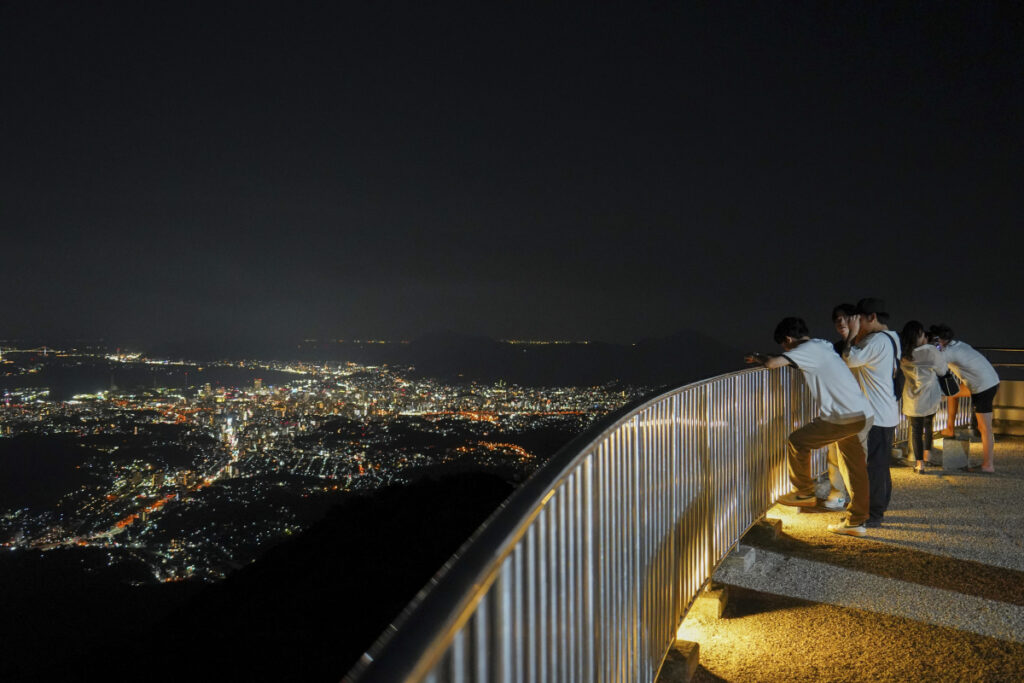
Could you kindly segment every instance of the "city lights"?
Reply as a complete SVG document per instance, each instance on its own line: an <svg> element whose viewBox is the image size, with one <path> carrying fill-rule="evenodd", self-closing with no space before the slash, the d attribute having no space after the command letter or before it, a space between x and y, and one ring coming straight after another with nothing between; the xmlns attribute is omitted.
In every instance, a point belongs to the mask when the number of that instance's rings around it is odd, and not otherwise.
<svg viewBox="0 0 1024 683"><path fill-rule="evenodd" d="M555 449L594 420L644 393L642 387L529 387L505 384L452 383L416 376L415 368L336 362L221 361L201 364L148 357L138 352L86 352L33 349L31 353L6 348L5 389L0 407L0 445L60 443L71 450L74 473L57 499L0 510L0 543L12 549L104 548L111 564L130 563L159 583L186 579L217 580L255 558L267 545L303 529L318 518L340 495L407 483L455 464L491 471L516 481L524 479ZM19 381L59 363L69 368L87 364L172 378L146 387L118 388L111 373L109 386L58 400L46 386L19 387ZM233 383L217 379L221 371L246 379Z"/></svg>

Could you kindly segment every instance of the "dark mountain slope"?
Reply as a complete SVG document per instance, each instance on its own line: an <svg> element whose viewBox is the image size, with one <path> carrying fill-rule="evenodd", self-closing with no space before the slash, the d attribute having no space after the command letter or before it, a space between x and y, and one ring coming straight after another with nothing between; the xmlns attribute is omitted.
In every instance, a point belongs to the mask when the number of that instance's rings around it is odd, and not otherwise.
<svg viewBox="0 0 1024 683"><path fill-rule="evenodd" d="M491 474L466 473L384 490L371 496L356 496L333 509L327 517L296 538L276 547L220 584L210 586L169 617L155 623L147 633L135 635L115 658L96 662L91 672L107 680L126 680L161 658L170 658L181 675L193 680L280 680L337 681L456 550L513 490L511 485ZM81 662L74 662L60 675L83 676Z"/></svg>

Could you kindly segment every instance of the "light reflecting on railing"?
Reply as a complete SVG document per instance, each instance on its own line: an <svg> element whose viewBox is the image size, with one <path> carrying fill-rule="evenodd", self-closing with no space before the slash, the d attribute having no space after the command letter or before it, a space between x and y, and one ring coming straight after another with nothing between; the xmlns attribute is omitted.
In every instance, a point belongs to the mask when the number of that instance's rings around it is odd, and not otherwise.
<svg viewBox="0 0 1024 683"><path fill-rule="evenodd" d="M675 389L621 412L563 448L506 502L430 583L345 680L394 683L400 681L653 681L682 619L705 582L746 531L789 487L785 462L787 434L812 418L817 410L798 370L746 370ZM812 457L812 470L816 475L827 468L824 449Z"/></svg>

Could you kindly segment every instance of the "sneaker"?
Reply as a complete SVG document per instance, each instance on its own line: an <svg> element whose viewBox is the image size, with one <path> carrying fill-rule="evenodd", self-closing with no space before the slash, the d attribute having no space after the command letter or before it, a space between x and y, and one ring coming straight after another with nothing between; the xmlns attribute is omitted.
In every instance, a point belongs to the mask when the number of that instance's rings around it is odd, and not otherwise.
<svg viewBox="0 0 1024 683"><path fill-rule="evenodd" d="M805 496L801 495L796 492L790 492L779 497L777 501L780 504L798 507L816 507L818 504L818 498L813 494Z"/></svg>
<svg viewBox="0 0 1024 683"><path fill-rule="evenodd" d="M822 504L823 507L829 510L843 510L849 502L841 496L839 497L832 498L825 500Z"/></svg>
<svg viewBox="0 0 1024 683"><path fill-rule="evenodd" d="M863 525L868 528L880 528L882 525L882 521L883 520L879 519L870 518L864 522Z"/></svg>
<svg viewBox="0 0 1024 683"><path fill-rule="evenodd" d="M839 524L831 524L826 527L829 532L841 535L848 535L861 537L867 535L866 527L864 523L858 525L854 525L849 522L849 518L845 518Z"/></svg>

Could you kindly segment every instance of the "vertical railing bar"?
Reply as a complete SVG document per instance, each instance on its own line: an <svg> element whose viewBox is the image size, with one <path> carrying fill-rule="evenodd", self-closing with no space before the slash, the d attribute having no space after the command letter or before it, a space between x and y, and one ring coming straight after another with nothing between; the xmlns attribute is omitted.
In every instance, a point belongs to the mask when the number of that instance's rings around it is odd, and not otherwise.
<svg viewBox="0 0 1024 683"><path fill-rule="evenodd" d="M607 484L608 477L606 451L604 444L600 448L601 457L598 464L598 475L599 493L596 503L597 511L597 547L593 551L598 557L597 564L600 570L598 574L591 573L591 577L594 582L594 629L601 636L595 640L595 665L592 679L599 682L608 680L607 676L609 652L607 627L608 615L606 588L608 566L607 538L606 534L609 498Z"/></svg>
<svg viewBox="0 0 1024 683"><path fill-rule="evenodd" d="M548 680L549 634L549 609L550 605L549 560L547 552L549 529L548 519L550 508L544 508L537 518L537 551L538 565L537 569L538 583L538 624L537 639L538 643L537 666L537 676L535 680L542 683Z"/></svg>
<svg viewBox="0 0 1024 683"><path fill-rule="evenodd" d="M488 648L489 617L490 619L489 601L485 598L479 604L471 622L473 625L472 668L467 667L468 670L474 671L473 681L485 681L490 680L488 673L489 658L487 654Z"/></svg>
<svg viewBox="0 0 1024 683"><path fill-rule="evenodd" d="M593 536L594 532L593 510L594 468L593 455L583 460L582 494L580 504L584 518L583 531L581 539L583 545L581 573L581 591L583 595L581 624L582 628L583 646L581 653L580 680L596 680L591 667L594 657L595 632L594 619L594 588L592 572L595 564Z"/></svg>
<svg viewBox="0 0 1024 683"><path fill-rule="evenodd" d="M451 648L450 671L450 680L454 683L464 683L466 679L465 672L465 649L466 632L463 628L456 635Z"/></svg>
<svg viewBox="0 0 1024 683"><path fill-rule="evenodd" d="M537 605L540 599L539 594L540 590L538 578L537 541L537 527L535 523L528 529L525 547L527 551L525 558L527 590L525 597L527 604L527 621L528 629L526 635L527 645L525 672L525 678L530 681L536 681L539 677L537 666L540 659L539 655L538 638L539 630Z"/></svg>
<svg viewBox="0 0 1024 683"><path fill-rule="evenodd" d="M570 648L569 637L571 626L567 599L571 584L569 580L571 567L569 558L567 554L568 548L569 531L567 511L567 501L571 496L572 483L574 475L570 475L562 486L560 499L558 503L558 522L559 530L557 542L559 562L558 600L559 612L558 620L559 624L559 647L557 660L558 670L555 676L555 680L563 681L568 680L568 663L571 659L572 652Z"/></svg>

